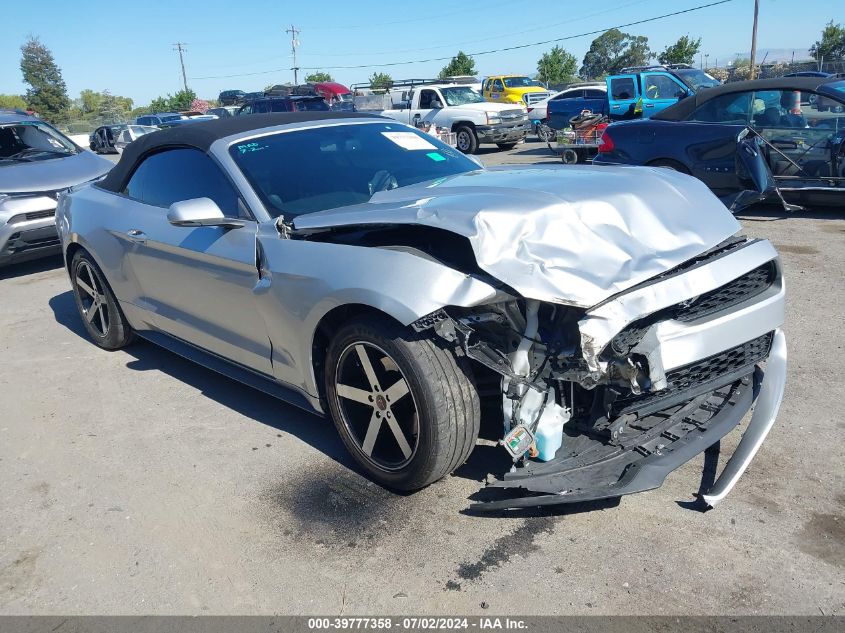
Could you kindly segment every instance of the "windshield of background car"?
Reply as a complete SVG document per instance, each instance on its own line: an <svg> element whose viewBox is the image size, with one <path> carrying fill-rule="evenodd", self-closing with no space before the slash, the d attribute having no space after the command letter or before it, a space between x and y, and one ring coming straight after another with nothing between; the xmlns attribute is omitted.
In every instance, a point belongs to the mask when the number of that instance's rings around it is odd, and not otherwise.
<svg viewBox="0 0 845 633"><path fill-rule="evenodd" d="M504 79L505 86L509 88L515 88L532 87L536 86L534 81L527 77L510 77Z"/></svg>
<svg viewBox="0 0 845 633"><path fill-rule="evenodd" d="M442 178L479 169L478 165L458 151L429 135L400 124L370 123L362 124L333 125L275 134L234 143L230 148L230 154L273 216L283 215L288 219L307 213L367 202L377 192Z"/></svg>
<svg viewBox="0 0 845 633"><path fill-rule="evenodd" d="M718 80L703 71L699 69L679 69L674 71L681 80L694 91L704 88L714 87L722 84Z"/></svg>
<svg viewBox="0 0 845 633"><path fill-rule="evenodd" d="M450 88L441 88L442 93L447 105L452 106L459 106L467 104L484 102L484 97L479 93L469 87L454 87Z"/></svg>
<svg viewBox="0 0 845 633"><path fill-rule="evenodd" d="M345 93L341 93L336 95L336 99L341 102L349 102L353 101L353 96L351 92L347 92Z"/></svg>
<svg viewBox="0 0 845 633"><path fill-rule="evenodd" d="M68 140L50 126L40 121L22 121L15 123L0 125L0 164L18 161L24 161L29 162L54 158L58 156L76 154L78 149Z"/></svg>
<svg viewBox="0 0 845 633"><path fill-rule="evenodd" d="M144 126L134 125L130 127L132 131L136 136L140 136L148 133L153 132L158 130L158 128L150 126Z"/></svg>
<svg viewBox="0 0 845 633"><path fill-rule="evenodd" d="M176 114L172 114L174 115L166 115L160 116L161 121L164 122L168 122L182 119L182 115Z"/></svg>

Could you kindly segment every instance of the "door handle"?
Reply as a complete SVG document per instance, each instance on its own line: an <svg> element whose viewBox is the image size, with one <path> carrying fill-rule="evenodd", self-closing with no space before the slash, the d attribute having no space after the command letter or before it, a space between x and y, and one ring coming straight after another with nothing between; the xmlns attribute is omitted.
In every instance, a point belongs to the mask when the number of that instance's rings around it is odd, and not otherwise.
<svg viewBox="0 0 845 633"><path fill-rule="evenodd" d="M649 108L653 108L654 106L654 104L652 103L649 103L645 104L645 107Z"/></svg>
<svg viewBox="0 0 845 633"><path fill-rule="evenodd" d="M136 229L132 229L127 232L127 235L131 241L142 243L146 242L146 235L143 231Z"/></svg>

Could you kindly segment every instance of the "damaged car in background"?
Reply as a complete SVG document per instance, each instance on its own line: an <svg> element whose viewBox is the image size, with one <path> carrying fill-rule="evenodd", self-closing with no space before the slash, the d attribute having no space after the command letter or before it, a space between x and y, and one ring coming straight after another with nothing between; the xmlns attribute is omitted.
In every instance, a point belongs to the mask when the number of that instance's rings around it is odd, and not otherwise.
<svg viewBox="0 0 845 633"><path fill-rule="evenodd" d="M130 145L107 178L62 197L56 218L79 314L93 342L106 349L120 349L139 336L306 409L330 416L350 453L370 478L390 488L415 491L445 476L466 462L478 439L482 407L500 419L500 441L514 465L490 486L501 489L500 498L477 505L482 510L566 503L613 497L658 487L669 473L727 435L753 409L740 443L703 500L712 507L725 497L756 454L776 418L785 384L784 284L777 254L770 242L738 236L740 225L702 183L682 174L651 168L521 167L488 169L434 138L387 118L334 112L304 112L203 122L146 136Z"/></svg>

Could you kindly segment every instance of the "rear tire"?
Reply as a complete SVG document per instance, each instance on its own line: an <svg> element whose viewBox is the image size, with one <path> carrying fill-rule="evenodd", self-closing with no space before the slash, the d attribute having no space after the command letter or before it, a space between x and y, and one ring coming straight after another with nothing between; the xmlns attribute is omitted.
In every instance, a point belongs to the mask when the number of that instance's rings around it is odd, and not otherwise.
<svg viewBox="0 0 845 633"><path fill-rule="evenodd" d="M359 464L373 480L388 487L405 491L412 491L426 486L448 474L464 463L474 447L479 432L480 418L479 399L468 360L441 346L431 338L416 333L386 318L369 316L357 319L342 327L329 345L325 366L325 383L329 412L345 446Z"/></svg>
<svg viewBox="0 0 845 633"><path fill-rule="evenodd" d="M78 311L89 336L96 345L107 350L118 350L134 341L135 334L119 307L117 301L102 272L93 259L85 250L78 250L72 259L70 269L73 292Z"/></svg>
<svg viewBox="0 0 845 633"><path fill-rule="evenodd" d="M475 154L478 149L479 143L477 135L474 129L467 125L460 125L455 128L456 135L457 147L463 154Z"/></svg>

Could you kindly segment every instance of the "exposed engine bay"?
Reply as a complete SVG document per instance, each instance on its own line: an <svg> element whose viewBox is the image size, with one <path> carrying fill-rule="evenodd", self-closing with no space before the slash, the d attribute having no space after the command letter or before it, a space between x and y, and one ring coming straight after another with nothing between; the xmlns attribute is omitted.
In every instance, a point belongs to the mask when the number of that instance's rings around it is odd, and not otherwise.
<svg viewBox="0 0 845 633"><path fill-rule="evenodd" d="M500 377L503 425L501 444L513 458L514 468L493 486L524 488L535 493L553 493L548 497L533 496L480 504L482 510L567 502L620 495L658 486L669 471L701 450L702 437L719 438L734 427L748 408L763 375L756 366L767 359L773 347L774 329L714 355L668 370L662 364L656 326L665 321L696 322L754 299L774 286L779 271L772 259L727 284L626 323L603 347L590 348L591 338L585 334L588 312L579 308L526 299L514 299L472 308L444 308L411 324L416 331L434 330L447 344L455 345L461 352ZM641 462L650 457L664 457L672 453L673 468L633 481ZM696 261L685 263L685 270L749 244L744 238L732 238Z"/></svg>

